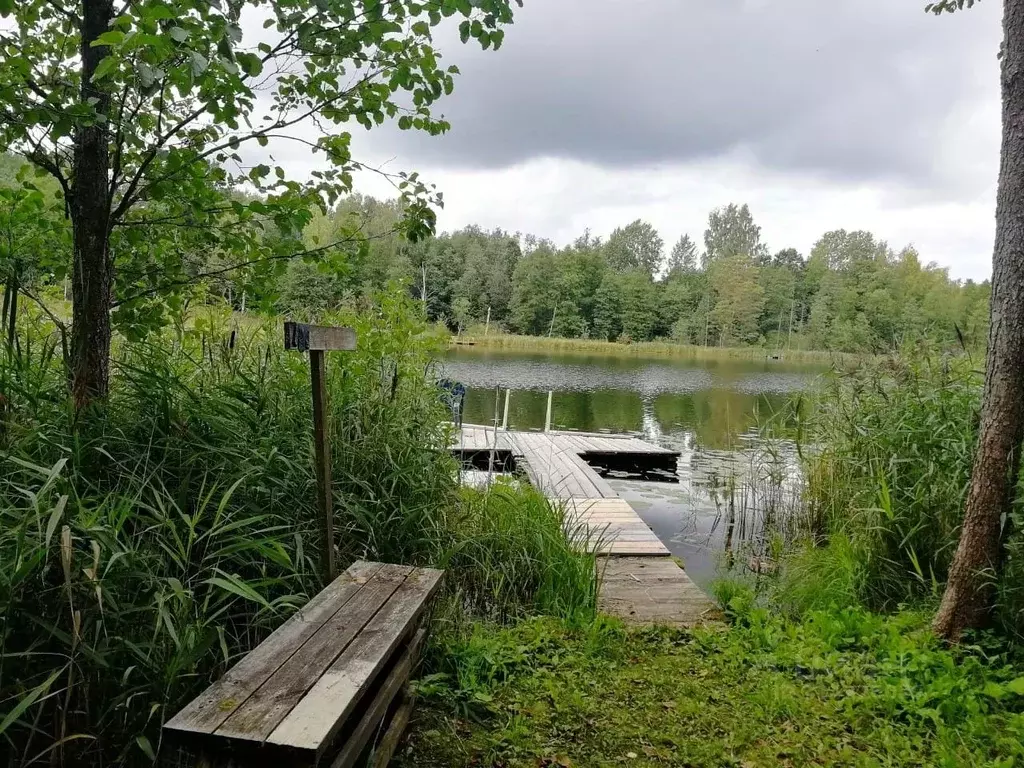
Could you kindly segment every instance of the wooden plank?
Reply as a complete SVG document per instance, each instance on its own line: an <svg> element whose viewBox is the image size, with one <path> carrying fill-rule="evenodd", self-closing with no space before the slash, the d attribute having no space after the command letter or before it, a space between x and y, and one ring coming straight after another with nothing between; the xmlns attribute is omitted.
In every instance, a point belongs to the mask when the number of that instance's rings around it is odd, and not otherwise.
<svg viewBox="0 0 1024 768"><path fill-rule="evenodd" d="M381 564L360 561L354 564L305 606L294 614L255 649L238 662L219 680L163 725L165 729L190 733L211 734L282 665L294 650L308 639L346 604L382 568Z"/></svg>
<svg viewBox="0 0 1024 768"><path fill-rule="evenodd" d="M356 349L357 339L355 330L348 327L335 327L311 325L289 321L284 323L284 338L286 350L309 351L351 351Z"/></svg>
<svg viewBox="0 0 1024 768"><path fill-rule="evenodd" d="M595 493L602 498L615 497L618 495L607 481L603 478L583 459L577 455L572 455L571 460L590 481L594 488Z"/></svg>
<svg viewBox="0 0 1024 768"><path fill-rule="evenodd" d="M268 738L344 650L372 621L393 594L400 589L414 569L406 566L386 565L348 603L287 659L262 686L217 729L216 735L228 738L262 742Z"/></svg>
<svg viewBox="0 0 1024 768"><path fill-rule="evenodd" d="M601 546L598 554L603 556L638 557L651 557L668 558L672 554L662 544L648 544L637 542L612 542Z"/></svg>
<svg viewBox="0 0 1024 768"><path fill-rule="evenodd" d="M418 657L421 645L426 633L425 629L420 629L416 633L407 648L381 685L379 691L363 713L360 721L352 733L347 735L343 747L331 764L331 768L352 768L372 736L381 726L383 720L393 701L407 682Z"/></svg>
<svg viewBox="0 0 1024 768"><path fill-rule="evenodd" d="M442 572L430 569L416 569L373 618L266 739L269 743L315 752L318 759L358 702L367 684L379 670L406 636L439 586Z"/></svg>
<svg viewBox="0 0 1024 768"><path fill-rule="evenodd" d="M385 768L395 753L410 719L414 704L414 698L411 694L405 693L406 698L393 715L387 731L381 739L371 759L370 768Z"/></svg>

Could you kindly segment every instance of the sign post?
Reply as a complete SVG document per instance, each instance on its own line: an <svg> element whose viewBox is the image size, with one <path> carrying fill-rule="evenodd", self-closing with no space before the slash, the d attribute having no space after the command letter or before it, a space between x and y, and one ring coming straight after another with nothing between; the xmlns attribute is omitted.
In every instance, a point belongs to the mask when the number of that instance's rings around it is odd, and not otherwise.
<svg viewBox="0 0 1024 768"><path fill-rule="evenodd" d="M325 351L351 351L356 349L356 334L352 328L316 326L285 321L284 328L285 350L308 351L310 359L317 499L318 521L322 539L321 572L326 584L337 576L334 548L332 495L331 452L328 418L329 405L326 378Z"/></svg>

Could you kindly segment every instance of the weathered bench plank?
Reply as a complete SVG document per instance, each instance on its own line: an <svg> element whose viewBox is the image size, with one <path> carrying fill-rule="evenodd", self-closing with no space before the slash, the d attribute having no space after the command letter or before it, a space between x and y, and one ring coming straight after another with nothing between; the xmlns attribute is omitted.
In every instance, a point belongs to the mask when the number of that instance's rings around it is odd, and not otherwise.
<svg viewBox="0 0 1024 768"><path fill-rule="evenodd" d="M247 755L259 764L280 758L288 765L317 765L341 751L341 756L358 756L375 730L412 669L423 632L407 643L417 629L421 615L440 584L442 572L429 569L361 562L354 564L240 662L164 726L170 736L189 741L204 752Z"/></svg>
<svg viewBox="0 0 1024 768"><path fill-rule="evenodd" d="M362 718L352 733L348 734L343 748L331 764L330 768L351 768L356 762L372 736L382 723L393 702L406 684L419 656L420 647L426 634L426 630L420 629L413 638L397 663L380 686L378 691L372 702L368 705Z"/></svg>
<svg viewBox="0 0 1024 768"><path fill-rule="evenodd" d="M231 715L215 733L222 737L264 742L328 669L343 651L369 623L385 603L402 585L414 569L406 566L385 565L351 600L283 663L259 689Z"/></svg>
<svg viewBox="0 0 1024 768"><path fill-rule="evenodd" d="M369 682L408 634L439 586L442 572L428 569L416 569L402 585L294 708L267 739L268 743L304 750L312 750L321 755L352 711Z"/></svg>
<svg viewBox="0 0 1024 768"><path fill-rule="evenodd" d="M269 678L293 652L312 636L329 620L381 570L382 566L376 563L357 562L272 633L264 642L235 665L217 682L165 724L167 729L198 734L211 734Z"/></svg>

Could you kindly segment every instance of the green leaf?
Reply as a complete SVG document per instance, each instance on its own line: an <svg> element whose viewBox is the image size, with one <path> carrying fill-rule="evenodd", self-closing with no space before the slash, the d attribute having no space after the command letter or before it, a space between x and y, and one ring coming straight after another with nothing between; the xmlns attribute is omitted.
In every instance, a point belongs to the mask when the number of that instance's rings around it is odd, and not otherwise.
<svg viewBox="0 0 1024 768"><path fill-rule="evenodd" d="M101 60L93 74L92 78L92 82L97 82L110 74L117 68L118 60L112 56L108 56Z"/></svg>
<svg viewBox="0 0 1024 768"><path fill-rule="evenodd" d="M45 681L35 688L28 692L8 714L4 718L0 723L0 736L37 700L48 691L53 682L65 671L66 667L61 667L53 672Z"/></svg>
<svg viewBox="0 0 1024 768"><path fill-rule="evenodd" d="M0 16L6 17L13 13L15 6L14 0L0 0Z"/></svg>
<svg viewBox="0 0 1024 768"><path fill-rule="evenodd" d="M155 752L148 738L144 734L136 737L136 743L149 760L154 761L156 760Z"/></svg>
<svg viewBox="0 0 1024 768"><path fill-rule="evenodd" d="M125 33L119 30L110 30L100 35L91 43L91 47L106 46L116 46L123 42L125 37Z"/></svg>
<svg viewBox="0 0 1024 768"><path fill-rule="evenodd" d="M253 77L258 76L262 71L263 65L259 57L251 53L239 53L236 58L238 63L247 76Z"/></svg>
<svg viewBox="0 0 1024 768"><path fill-rule="evenodd" d="M184 29L177 26L172 26L168 33L171 38L178 42L184 42L188 37L188 32Z"/></svg>
<svg viewBox="0 0 1024 768"><path fill-rule="evenodd" d="M52 511L47 526L45 536L45 542L48 549L54 533L59 521L63 515L64 510L68 501L68 496L65 494L59 498Z"/></svg>
<svg viewBox="0 0 1024 768"><path fill-rule="evenodd" d="M1024 677L1019 677L1005 684L1005 689L1010 692L1015 694L1024 696Z"/></svg>
<svg viewBox="0 0 1024 768"><path fill-rule="evenodd" d="M141 83L144 88L150 87L155 81L155 74L153 69L149 65L144 62L139 62L137 69L137 73Z"/></svg>
<svg viewBox="0 0 1024 768"><path fill-rule="evenodd" d="M426 21L421 21L416 22L412 26L412 31L416 34L423 36L430 36L430 28Z"/></svg>
<svg viewBox="0 0 1024 768"><path fill-rule="evenodd" d="M470 22L467 20L465 20L460 23L459 28L460 38L463 44L468 41L470 33Z"/></svg>
<svg viewBox="0 0 1024 768"><path fill-rule="evenodd" d="M201 54L199 52L193 51L191 55L191 68L193 75L197 76L205 72L209 65L209 61Z"/></svg>
<svg viewBox="0 0 1024 768"><path fill-rule="evenodd" d="M1002 698L1006 693L1006 689L1002 686L992 681L988 681L985 685L982 691L983 695L996 699Z"/></svg>

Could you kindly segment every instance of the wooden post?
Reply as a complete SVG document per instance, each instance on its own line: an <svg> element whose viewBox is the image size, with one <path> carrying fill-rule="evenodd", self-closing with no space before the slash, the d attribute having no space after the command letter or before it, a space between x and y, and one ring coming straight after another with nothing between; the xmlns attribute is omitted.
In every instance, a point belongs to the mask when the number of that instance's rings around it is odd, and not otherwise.
<svg viewBox="0 0 1024 768"><path fill-rule="evenodd" d="M491 314L491 308L492 307L488 306L486 319L485 326L485 334L484 332L485 339L488 335L489 329L489 325Z"/></svg>
<svg viewBox="0 0 1024 768"><path fill-rule="evenodd" d="M505 398L502 425L502 429L507 431L508 427L509 406L510 402L510 398L511 390L507 388Z"/></svg>
<svg viewBox="0 0 1024 768"><path fill-rule="evenodd" d="M546 412L545 425L544 431L546 432L550 431L551 426L552 412L552 407L553 391L549 391L548 395Z"/></svg>
<svg viewBox="0 0 1024 768"><path fill-rule="evenodd" d="M328 432L326 370L323 350L309 350L310 359L313 417L315 464L317 483L317 503L320 531L325 545L321 555L322 571L326 583L333 581L337 574L334 551L331 454L330 438Z"/></svg>
<svg viewBox="0 0 1024 768"><path fill-rule="evenodd" d="M334 552L331 453L328 413L329 405L326 377L325 351L338 350L350 351L356 349L356 334L351 328L314 326L290 322L285 322L284 332L285 350L309 351L310 357L315 463L317 490L318 525L322 537L321 570L325 583L332 581L338 575Z"/></svg>

